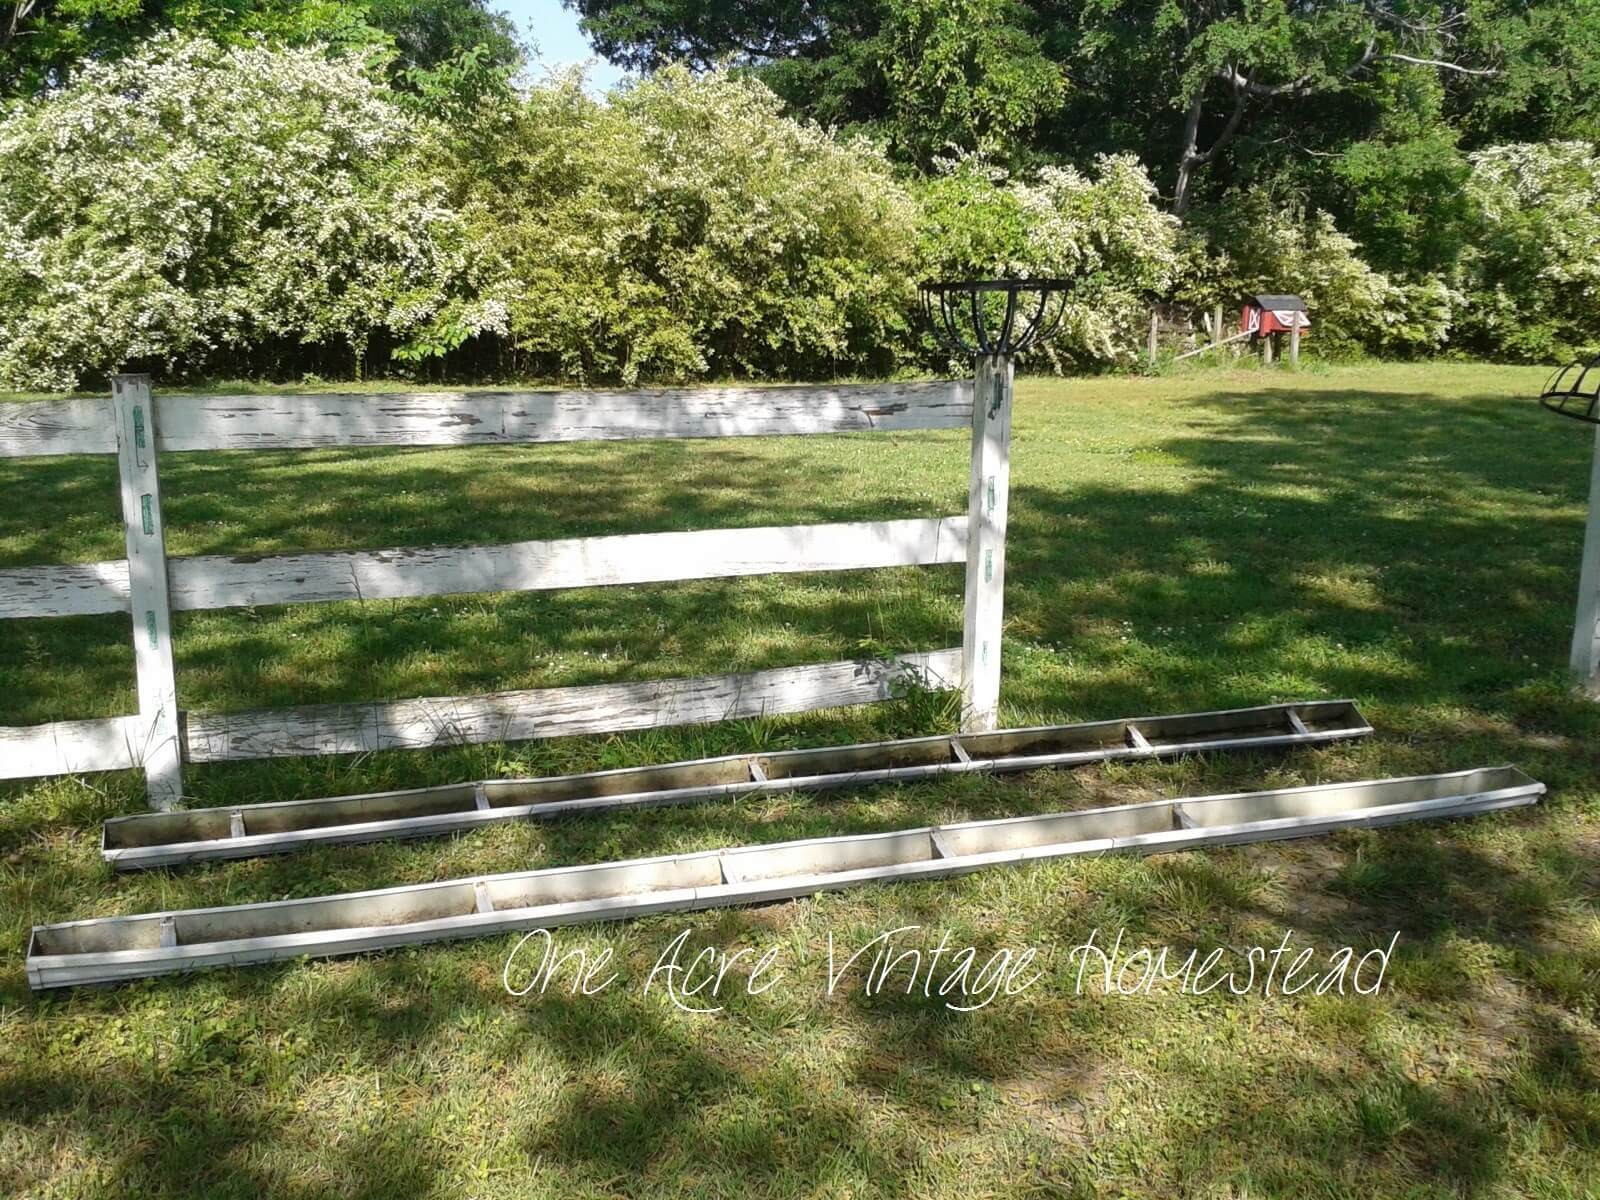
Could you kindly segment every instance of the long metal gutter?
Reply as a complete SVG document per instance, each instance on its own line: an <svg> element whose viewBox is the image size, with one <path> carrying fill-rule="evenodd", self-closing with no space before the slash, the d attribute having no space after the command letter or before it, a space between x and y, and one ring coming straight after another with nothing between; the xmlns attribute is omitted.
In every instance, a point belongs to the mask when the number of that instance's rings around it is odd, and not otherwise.
<svg viewBox="0 0 1600 1200"><path fill-rule="evenodd" d="M1365 736L1373 731L1351 701L1339 700L903 740L757 755L743 755L546 778L485 781L419 789L237 807L142 813L105 821L101 855L119 871L281 853L303 847L444 834L498 821L551 817L589 811L916 780L947 774L1008 772L1119 759L1147 759L1193 752L1312 745Z"/></svg>
<svg viewBox="0 0 1600 1200"><path fill-rule="evenodd" d="M25 965L34 990L113 982L152 975L307 956L329 956L494 933L777 900L875 882L935 878L1032 860L1112 852L1155 852L1314 835L1340 829L1473 814L1534 803L1546 788L1511 765L1446 774L1170 800L1073 812L752 846L601 864L570 866L324 897L89 920L34 927Z"/></svg>

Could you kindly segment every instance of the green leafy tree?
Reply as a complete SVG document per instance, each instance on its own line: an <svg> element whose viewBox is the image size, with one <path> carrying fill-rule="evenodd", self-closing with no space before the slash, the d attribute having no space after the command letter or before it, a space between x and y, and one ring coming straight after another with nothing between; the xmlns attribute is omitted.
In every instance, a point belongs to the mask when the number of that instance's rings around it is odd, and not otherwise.
<svg viewBox="0 0 1600 1200"><path fill-rule="evenodd" d="M679 62L704 70L729 57L762 63L786 60L817 60L840 52L845 45L877 33L882 10L869 0L636 0L567 0L568 6L578 10L597 50L611 61L642 72Z"/></svg>
<svg viewBox="0 0 1600 1200"><path fill-rule="evenodd" d="M833 125L876 127L900 155L924 163L932 146L953 145L1015 160L1038 158L1087 162L1097 153L1133 151L1152 169L1178 214L1233 185L1268 182L1328 188L1328 164L1362 140L1395 145L1390 116L1432 110L1437 128L1417 135L1413 157L1419 189L1436 180L1438 167L1421 161L1452 139L1469 151L1493 141L1592 136L1600 113L1600 0L1014 0L864 0L570 0L607 57L641 68L681 59L697 66L729 59L759 72L792 107ZM1071 87L1052 92L1046 65ZM1349 180L1369 169L1358 161Z"/></svg>
<svg viewBox="0 0 1600 1200"><path fill-rule="evenodd" d="M1065 90L1064 71L1045 56L1026 27L1027 13L1016 0L889 0L882 38L886 49L884 68L894 140L907 155L925 164L944 152L974 150L993 158L1006 158L1061 106Z"/></svg>
<svg viewBox="0 0 1600 1200"><path fill-rule="evenodd" d="M1024 150L1061 105L1066 88L1064 69L1044 54L1033 29L1035 15L1022 0L819 0L815 3L651 0L572 0L601 54L632 68L650 70L678 61L702 69L721 63L752 67L791 107L828 127L870 130L885 141L894 155L927 167L940 154L978 150L1001 159Z"/></svg>
<svg viewBox="0 0 1600 1200"><path fill-rule="evenodd" d="M1480 0L1440 18L1449 22L1450 43L1475 59L1496 63L1496 74L1452 77L1447 115L1472 150L1500 143L1572 139L1600 141L1600 0Z"/></svg>
<svg viewBox="0 0 1600 1200"><path fill-rule="evenodd" d="M0 7L0 95L32 95L47 87L65 85L84 62L102 62L124 55L145 38L164 29L205 35L223 43L244 44L257 38L288 45L322 43L345 48L384 47L393 53L397 73L412 68L433 69L477 48L479 57L493 66L512 67L522 55L511 21L479 0L366 0L352 3L335 0L9 0Z"/></svg>
<svg viewBox="0 0 1600 1200"><path fill-rule="evenodd" d="M1309 166L1297 172L1296 198L1336 213L1340 228L1357 239L1367 260L1380 270L1407 276L1421 276L1447 270L1459 259L1472 226L1472 207L1462 188L1470 168L1460 131L1451 124L1444 111L1449 97L1443 80L1430 72L1390 68L1379 72L1364 87L1374 116L1327 139L1328 149L1309 156Z"/></svg>
<svg viewBox="0 0 1600 1200"><path fill-rule="evenodd" d="M1411 104L1410 76L1445 81L1446 87L1499 74L1502 57L1492 40L1467 42L1454 32L1469 22L1464 10L1406 5L1390 0L1078 0L1063 28L1061 51L1073 62L1090 62L1099 88L1139 94L1152 98L1158 111L1145 114L1144 154L1171 164L1172 210L1182 216L1195 201L1203 175L1229 165L1234 183L1279 171L1284 163L1330 155L1380 129L1385 112Z"/></svg>

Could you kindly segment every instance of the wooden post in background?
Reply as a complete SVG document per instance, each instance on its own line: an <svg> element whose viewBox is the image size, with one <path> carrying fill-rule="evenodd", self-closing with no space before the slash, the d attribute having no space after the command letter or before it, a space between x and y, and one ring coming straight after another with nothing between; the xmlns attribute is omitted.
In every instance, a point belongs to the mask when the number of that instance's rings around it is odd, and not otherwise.
<svg viewBox="0 0 1600 1200"><path fill-rule="evenodd" d="M1219 347L1223 344L1224 336L1222 329L1223 314L1224 310L1221 302L1217 302L1214 306L1212 312L1212 339L1213 347Z"/></svg>
<svg viewBox="0 0 1600 1200"><path fill-rule="evenodd" d="M1297 367L1299 362L1300 340L1300 328L1299 321L1301 314L1296 313L1295 318L1296 322L1291 329L1289 337L1289 360L1291 367Z"/></svg>
<svg viewBox="0 0 1600 1200"><path fill-rule="evenodd" d="M1271 365L1274 360L1274 339L1276 335L1264 332L1261 336L1262 344L1262 365Z"/></svg>
<svg viewBox="0 0 1600 1200"><path fill-rule="evenodd" d="M1590 483L1589 504L1581 568L1576 618L1570 657L1570 667L1580 684L1591 694L1600 695L1600 427L1596 427Z"/></svg>
<svg viewBox="0 0 1600 1200"><path fill-rule="evenodd" d="M968 544L962 653L962 731L985 731L997 728L1000 685L1005 555L1009 483L1009 456L1015 364L1010 356L979 356L974 390L972 451L969 490Z"/></svg>
<svg viewBox="0 0 1600 1200"><path fill-rule="evenodd" d="M1155 366L1158 355L1159 333L1159 310L1152 307L1147 348L1148 358L1150 365Z"/></svg>
<svg viewBox="0 0 1600 1200"><path fill-rule="evenodd" d="M171 809L178 805L182 792L180 739L172 646L167 567L156 449L156 429L148 375L117 375L112 382L127 558L139 705L134 755L145 767L148 800L153 809Z"/></svg>

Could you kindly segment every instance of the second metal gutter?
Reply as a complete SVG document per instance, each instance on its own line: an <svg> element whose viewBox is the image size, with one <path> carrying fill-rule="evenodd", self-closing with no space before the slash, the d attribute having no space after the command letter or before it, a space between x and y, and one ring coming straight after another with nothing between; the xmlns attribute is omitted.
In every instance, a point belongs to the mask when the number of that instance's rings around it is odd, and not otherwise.
<svg viewBox="0 0 1600 1200"><path fill-rule="evenodd" d="M934 878L1030 860L1118 852L1148 853L1306 836L1342 829L1479 813L1535 803L1546 789L1513 766L1445 774L1169 800L1073 812L741 847L627 861L551 868L331 896L87 920L34 927L25 964L34 990L112 982L168 973L310 956L327 956L496 933L785 899L869 883Z"/></svg>
<svg viewBox="0 0 1600 1200"><path fill-rule="evenodd" d="M1197 752L1315 745L1367 735L1373 731L1351 701L1337 700L912 739L756 755L743 755L537 779L494 780L419 789L246 806L138 814L105 821L101 855L119 871L281 853L302 847L436 835L506 820L545 818L588 811L917 780L948 774L1017 772L1040 767L1162 757Z"/></svg>

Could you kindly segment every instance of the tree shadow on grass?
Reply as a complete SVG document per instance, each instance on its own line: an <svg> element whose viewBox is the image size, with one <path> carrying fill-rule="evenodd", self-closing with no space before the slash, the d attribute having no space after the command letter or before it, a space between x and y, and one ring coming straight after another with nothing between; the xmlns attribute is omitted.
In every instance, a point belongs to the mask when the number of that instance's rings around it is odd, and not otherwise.
<svg viewBox="0 0 1600 1200"><path fill-rule="evenodd" d="M1597 863L1578 853L1547 878L1475 850L1466 823L1341 836L1304 871L1288 886L1263 886L1286 847L1262 847L1130 862L1125 877L1094 869L1093 904L1044 910L1029 939L1065 947L1092 922L1128 921L1132 937L1156 945L1239 943L1264 922L1320 946L1382 944L1385 929L1402 929L1400 968L1373 1014L1338 1015L1329 1038L1302 1040L1273 1020L1230 1070L1202 1057L1143 1061L1137 1038L1154 1036L1093 996L1068 997L1058 972L1028 1008L1006 1003L963 1016L919 992L867 995L848 985L833 1002L734 999L725 1015L689 1018L638 994L647 960L682 926L696 929L691 947L746 945L764 933L785 941L816 901L631 925L644 952L621 988L593 999L553 994L516 1002L499 992L498 967L512 942L504 938L305 967L290 964L138 986L133 1002L232 1014L178 1047L153 1047L148 1071L104 1073L68 1056L35 1055L12 1078L17 1107L0 1115L84 1146L112 1127L117 1178L142 1194L245 1194L248 1186L288 1195L410 1195L449 1190L470 1155L482 1152L503 1171L537 1170L556 1191L668 1192L691 1179L707 1195L855 1187L863 1194L902 1195L946 1169L935 1148L1002 1119L1019 1121L1019 1158L1002 1166L1015 1185L1090 1191L1122 1176L1129 1191L1162 1191L1182 1178L1287 1194L1444 1180L1453 1195L1486 1195L1513 1175L1514 1126L1541 1124L1576 1147L1596 1145L1595 1050L1560 1012L1571 996L1547 995L1506 1018L1515 1065L1478 1079L1420 1076L1408 1047L1359 1034L1374 1018L1454 1030L1464 981L1452 979L1449 936L1523 954L1550 913L1594 912ZM828 901L846 946L881 924L947 925L985 952L1006 944L990 923L1004 872L939 885L897 886ZM310 1164L283 1175L325 1122L286 1097L347 1090L370 1072L399 1097L400 1110L379 1108L325 1186ZM1111 1108L1130 1074L1152 1075L1170 1097L1143 1116L1137 1143L1161 1165L1152 1176L1128 1174L1126 1130ZM126 992L79 993L51 1007L89 1040L116 1031ZM1235 1009L1249 1030L1259 999L1221 997L1176 1021L1202 1047ZM463 1151L444 1116L462 1106L494 1120L503 1133ZM357 1108L349 1100L330 1111L346 1145ZM819 963L810 963L795 986L820 991ZM264 1100L257 1072L279 1073L274 1099ZM1107 1161L1092 1158L1097 1139L1116 1144ZM1253 1085L1247 1075L1269 1061L1272 1076ZM292 1055L281 1071L273 1059L286 1039ZM1537 967L1512 972L1538 990ZM1322 890L1330 904L1310 904L1306 886ZM219 1109L238 1081L241 1102ZM296 1062L319 1064L296 1082ZM1348 1060L1328 1064L1330 1041Z"/></svg>
<svg viewBox="0 0 1600 1200"><path fill-rule="evenodd" d="M68 999L22 1028L37 1043L1 1091L0 1117L79 1147L102 1147L129 1192L403 1195L457 1188L465 1154L445 1117L457 1107L508 1126L507 1138L479 1142L496 1170L548 1172L554 1191L746 1194L766 1186L897 1195L998 1178L1015 1191L1175 1193L1212 1187L1267 1194L1489 1193L1514 1185L1539 1136L1576 1156L1600 1144L1592 982L1600 965L1571 936L1594 920L1600 870L1591 845L1560 845L1561 814L1593 806L1600 716L1561 685L1581 534L1582 448L1502 397L1436 401L1327 388L1212 397L1175 407L1176 432L1142 453L1185 467L1186 487L1039 486L1018 473L1010 546L1007 704L1061 720L1349 693L1379 718L1380 734L1361 747L847 794L768 810L727 803L454 840L428 848L375 847L171 878L158 886L175 900L213 903L389 883L438 871L572 861L1060 807L1129 787L1197 793L1304 778L1454 769L1513 758L1554 788L1548 810L1123 865L1056 864L948 883L874 889L847 905L835 899L629 927L657 949L684 923L704 942L732 947L765 931L809 937L822 920L862 935L874 921L951 925L985 951L1002 946L1004 921L1025 922L1028 936L1069 945L1098 922L1159 944L1203 945L1291 927L1319 946L1378 944L1400 929L1399 962L1386 996L1283 1011L1256 1030L1257 999L1219 999L1179 1014L1147 1013L1179 1046L1154 1044L1138 1010L1055 993L961 1017L920 993L736 1006L723 1017L683 1018L628 991L600 999L508 1000L494 977L505 940L314 967L265 968ZM369 1132L341 1109L335 1184L259 1157L270 1144L310 1147L327 1124L251 1078L295 1041L341 1089L370 1071L409 1097ZM106 1038L122 1007L220 1007L232 1015L196 1067L168 1055L140 1075L46 1041L75 1022ZM470 751L362 761L357 774L442 782ZM25 896L43 915L60 893L115 900L82 863ZM1476 1078L1439 1072L1437 1040L1487 1040ZM1001 1147L952 1178L952 1148L1008 1122ZM846 741L861 726L807 717L781 728ZM687 743L617 738L643 758ZM624 596L605 621L630 619Z"/></svg>
<svg viewBox="0 0 1600 1200"><path fill-rule="evenodd" d="M491 544L518 540L945 515L960 510L959 458L949 437L826 438L786 458L773 444L656 442L497 448L493 450L174 456L165 483L169 552L250 554L307 550ZM729 670L719 643L739 642L753 621L783 632L796 651L733 667L807 661L807 644L832 646L890 635L890 622L913 639L930 630L929 583L912 570L874 576L868 591L862 573L621 588L181 613L175 623L180 704L196 711L540 686L538 656L562 652L593 655L581 682L601 682L659 659L667 676L687 657L688 674ZM0 699L0 724L118 715L132 704L132 654L126 615L111 615L6 623L17 636L0 643L0 666L23 682ZM102 513L103 530L87 534L81 483L93 473L82 459L0 461L0 482L33 499L28 528L10 531L8 561L123 556L115 506ZM948 500L905 495L885 460L949 476ZM953 575L944 570L933 587L949 592Z"/></svg>
<svg viewBox="0 0 1600 1200"><path fill-rule="evenodd" d="M1019 697L1027 706L1100 714L1146 710L1180 695L1252 703L1262 680L1317 695L1351 695L1416 706L1450 703L1575 734L1600 732L1594 708L1561 686L1581 540L1578 451L1524 402L1485 396L1450 402L1331 389L1211 397L1176 406L1183 433L1159 441L1159 454L1183 466L1190 483L1175 492L1152 487L1016 488L1009 550L1010 622L1025 639L1086 658L1073 687L1047 687L1048 671Z"/></svg>
<svg viewBox="0 0 1600 1200"><path fill-rule="evenodd" d="M539 539L930 515L930 495L907 500L894 470L928 469L947 480L948 499L932 511L939 515L961 511L964 466L955 435L872 434L804 439L649 440L503 447L204 453L171 455L162 459L163 503L169 553L237 555L402 546L471 545ZM8 532L7 564L123 557L114 460L69 458L0 460L0 491L30 498L28 527Z"/></svg>
<svg viewBox="0 0 1600 1200"><path fill-rule="evenodd" d="M109 1197L203 1195L209 1197L359 1198L364 1200L435 1193L441 1148L417 1122L391 1112L378 1127L366 1130L305 1121L290 1102L267 1104L257 1099L249 1082L224 1065L171 1063L105 1068L43 1058L21 1071L12 1072L0 1092L0 1122L38 1130L72 1145L76 1195ZM47 1154L28 1162L13 1159L0 1173L0 1186L15 1195L49 1192L53 1166Z"/></svg>

